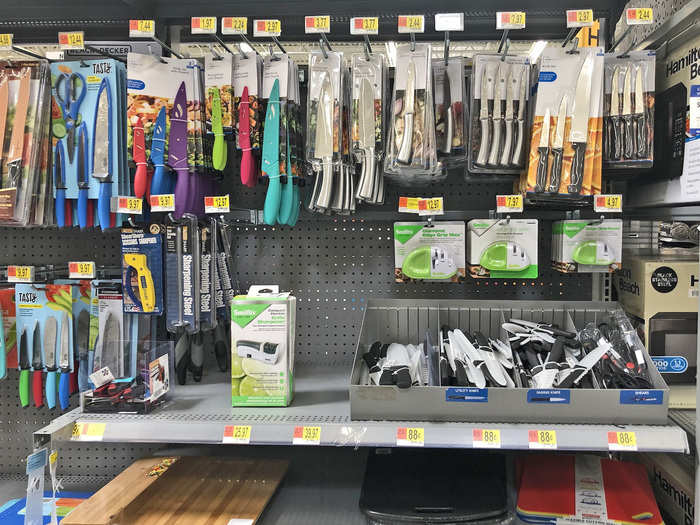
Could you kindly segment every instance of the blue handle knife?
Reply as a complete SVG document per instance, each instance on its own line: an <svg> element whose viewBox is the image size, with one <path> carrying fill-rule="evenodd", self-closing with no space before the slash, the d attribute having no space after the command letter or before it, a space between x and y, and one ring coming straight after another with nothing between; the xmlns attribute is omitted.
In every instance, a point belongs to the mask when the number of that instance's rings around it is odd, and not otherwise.
<svg viewBox="0 0 700 525"><path fill-rule="evenodd" d="M151 195L157 195L171 193L170 189L170 183L165 164L164 159L166 124L166 106L162 105L156 119L152 137L150 158L155 168L151 184Z"/></svg>
<svg viewBox="0 0 700 525"><path fill-rule="evenodd" d="M274 80L268 103L265 121L262 162L262 171L268 176L269 183L264 206L263 217L265 224L272 225L276 224L281 198L281 187L279 167L279 132L280 118L279 79Z"/></svg>
<svg viewBox="0 0 700 525"><path fill-rule="evenodd" d="M89 164L87 141L87 128L84 122L78 127L78 169L77 173L78 181L78 219L80 228L83 229L87 226L88 214L88 202L89 180L88 168Z"/></svg>
<svg viewBox="0 0 700 525"><path fill-rule="evenodd" d="M100 182L100 186L98 198L98 217L102 231L110 228L110 203L112 192L112 177L113 169L112 146L113 133L112 126L112 102L111 89L107 78L103 78L99 89L96 106L93 136L93 153L92 176Z"/></svg>
<svg viewBox="0 0 700 525"><path fill-rule="evenodd" d="M65 194L66 190L65 179L65 153L62 141L57 141L54 153L53 172L54 182L56 189L56 198L55 203L56 219L58 227L65 227Z"/></svg>

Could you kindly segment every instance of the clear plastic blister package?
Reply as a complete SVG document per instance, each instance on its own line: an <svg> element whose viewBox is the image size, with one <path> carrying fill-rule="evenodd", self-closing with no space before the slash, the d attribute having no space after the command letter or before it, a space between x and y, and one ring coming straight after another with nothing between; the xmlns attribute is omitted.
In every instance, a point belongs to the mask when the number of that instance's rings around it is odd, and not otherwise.
<svg viewBox="0 0 700 525"><path fill-rule="evenodd" d="M434 110L432 88L431 45L426 43L397 45L396 66L389 135L385 164L385 176L393 182L402 185L424 184L444 179L447 175L437 159Z"/></svg>
<svg viewBox="0 0 700 525"><path fill-rule="evenodd" d="M606 166L614 168L648 168L653 166L655 85L655 51L634 51L623 55L606 54L604 60L604 139L603 158Z"/></svg>
<svg viewBox="0 0 700 525"><path fill-rule="evenodd" d="M253 187L257 184L259 173L259 163L258 159L261 147L261 121L264 117L261 110L261 100L263 61L261 56L249 52L245 58L238 55L233 55L233 76L232 85L235 108L233 120L237 126L236 146L241 152L240 175L241 182L246 186Z"/></svg>
<svg viewBox="0 0 700 525"><path fill-rule="evenodd" d="M466 97L465 88L465 74L464 59L460 57L451 57L446 60L436 60L432 62L435 96L436 139L438 155L442 163L447 167L463 165L466 161L466 123L464 110Z"/></svg>
<svg viewBox="0 0 700 525"><path fill-rule="evenodd" d="M530 62L527 56L475 55L473 59L473 68L471 77L471 104L469 134L469 171L475 173L519 174L526 163L525 151L528 145L528 110L530 79Z"/></svg>

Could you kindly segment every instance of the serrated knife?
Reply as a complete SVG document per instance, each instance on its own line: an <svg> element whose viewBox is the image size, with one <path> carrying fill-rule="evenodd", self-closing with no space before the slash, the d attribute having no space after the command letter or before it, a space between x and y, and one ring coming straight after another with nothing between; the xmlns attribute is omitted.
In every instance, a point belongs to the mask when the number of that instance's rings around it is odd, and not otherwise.
<svg viewBox="0 0 700 525"><path fill-rule="evenodd" d="M70 332L72 322L68 315L64 313L61 319L61 325L59 343L60 347L59 352L59 362L60 372L58 394L59 392L59 402L61 410L66 410L69 406L70 384L70 374L71 370L70 361Z"/></svg>
<svg viewBox="0 0 700 525"><path fill-rule="evenodd" d="M112 98L111 89L107 78L102 78L97 98L93 134L93 150L92 177L100 182L98 201L98 217L102 231L110 228L110 203L112 192L112 177L114 173L113 166L112 143L113 138L112 129Z"/></svg>
<svg viewBox="0 0 700 525"><path fill-rule="evenodd" d="M645 101L643 83L643 74L641 66L636 67L635 92L635 98L634 117L636 141L636 154L637 158L647 158L647 131L645 111Z"/></svg>
<svg viewBox="0 0 700 525"><path fill-rule="evenodd" d="M139 198L143 198L146 193L147 186L148 172L145 153L145 139L144 126L141 118L137 117L136 122L133 127L133 157L136 167L133 184L134 190L134 195Z"/></svg>
<svg viewBox="0 0 700 525"><path fill-rule="evenodd" d="M498 164L499 155L501 144L500 142L503 124L502 99L502 88L505 84L505 72L506 66L498 64L497 68L496 77L497 80L494 86L494 97L492 117L493 133L488 161L489 165L494 166Z"/></svg>
<svg viewBox="0 0 700 525"><path fill-rule="evenodd" d="M78 164L77 169L78 205L78 215L79 225L81 229L86 228L88 223L88 206L89 176L88 169L89 163L88 150L87 126L83 121L78 128L78 156L77 160Z"/></svg>
<svg viewBox="0 0 700 525"><path fill-rule="evenodd" d="M45 390L47 405L49 409L53 409L56 404L56 393L57 389L56 378L57 365L56 362L57 330L57 322L55 317L48 316L44 325L44 332L43 336L44 344L44 350L46 361L46 368L47 372Z"/></svg>
<svg viewBox="0 0 700 525"><path fill-rule="evenodd" d="M451 153L454 130L453 131L454 121L452 111L451 84L447 66L445 68L443 83L443 106L444 110L445 140L443 152L447 154Z"/></svg>
<svg viewBox="0 0 700 525"><path fill-rule="evenodd" d="M611 160L619 160L622 155L622 135L620 113L619 75L619 66L614 68L611 80L610 124L608 129L612 131L606 133L606 157Z"/></svg>
<svg viewBox="0 0 700 525"><path fill-rule="evenodd" d="M280 112L279 79L275 78L268 101L265 123L263 142L262 164L261 168L268 178L268 185L263 212L263 219L266 225L276 225L281 199L280 163L279 155L280 129Z"/></svg>
<svg viewBox="0 0 700 525"><path fill-rule="evenodd" d="M150 158L155 168L151 182L150 194L154 195L159 195L167 193L168 184L165 162L166 108L164 104L160 109L156 119L151 141L151 149Z"/></svg>
<svg viewBox="0 0 700 525"><path fill-rule="evenodd" d="M506 103L504 119L505 125L505 134L503 151L500 161L501 166L509 166L511 157L513 142L513 126L514 114L513 103L517 80L514 76L512 69L509 72L506 82Z"/></svg>
<svg viewBox="0 0 700 525"><path fill-rule="evenodd" d="M318 175L321 175L321 181L315 205L320 209L325 210L330 206L333 181L333 107L334 101L329 74L325 74L323 79L318 101L317 112L317 123L315 133L315 147L314 156L322 161L322 170L317 176L316 184L318 185Z"/></svg>
<svg viewBox="0 0 700 525"><path fill-rule="evenodd" d="M574 154L571 169L570 182L567 193L576 194L580 193L583 181L586 146L588 139L588 130L590 110L590 98L594 60L594 54L590 53L586 58L579 75L576 87L569 138Z"/></svg>
<svg viewBox="0 0 700 525"><path fill-rule="evenodd" d="M176 181L174 193L175 197L175 217L180 218L187 211L188 195L190 188L189 178L193 176L189 172L187 152L187 97L185 84L183 80L178 88L170 114L170 130L168 142L168 164L176 173Z"/></svg>
<svg viewBox="0 0 700 525"><path fill-rule="evenodd" d="M623 155L625 159L631 159L635 158L634 143L633 117L632 112L632 74L631 65L626 69L623 87L623 106L622 110L623 132Z"/></svg>
<svg viewBox="0 0 700 525"><path fill-rule="evenodd" d="M41 350L42 346L42 341L40 325L38 321L35 321L32 337L32 395L34 402L34 406L38 408L43 406L43 366Z"/></svg>
<svg viewBox="0 0 700 525"><path fill-rule="evenodd" d="M374 104L375 98L373 89L369 79L363 78L360 88L360 97L358 102L359 138L359 146L363 153L362 170L358 188L357 197L363 200L371 200L374 194L375 178L375 117Z"/></svg>
<svg viewBox="0 0 700 525"><path fill-rule="evenodd" d="M519 89L517 123L517 138L511 164L518 166L522 164L522 156L525 128L525 114L526 98L527 76L529 72L529 68L524 65L521 75Z"/></svg>
<svg viewBox="0 0 700 525"><path fill-rule="evenodd" d="M416 69L414 61L410 60L408 65L406 85L404 97L404 102L403 121L404 123L402 141L397 156L397 162L408 165L411 161L412 155L415 97L416 75Z"/></svg>
<svg viewBox="0 0 700 525"><path fill-rule="evenodd" d="M9 149L7 159L7 168L10 186L16 188L15 202L17 202L20 192L22 177L22 158L24 146L25 129L30 93L30 83L31 71L29 67L24 67L21 72L17 98L17 102L14 108L14 117Z"/></svg>
<svg viewBox="0 0 700 525"><path fill-rule="evenodd" d="M477 158L475 163L482 166L486 164L489 148L490 123L488 98L489 92L489 86L494 80L489 76L487 64L483 64L483 68L480 89L480 105L479 118L481 125L481 133L480 144Z"/></svg>
<svg viewBox="0 0 700 525"><path fill-rule="evenodd" d="M551 193L559 193L563 161L563 148L565 127L566 123L567 107L567 98L565 95L561 100L555 128L551 151L552 155L552 165L550 177L550 182L548 190Z"/></svg>

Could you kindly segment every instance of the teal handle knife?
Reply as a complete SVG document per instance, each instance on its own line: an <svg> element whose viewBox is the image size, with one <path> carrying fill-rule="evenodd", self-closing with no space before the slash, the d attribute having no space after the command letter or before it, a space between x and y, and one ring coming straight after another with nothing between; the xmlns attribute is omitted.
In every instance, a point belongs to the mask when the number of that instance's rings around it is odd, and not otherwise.
<svg viewBox="0 0 700 525"><path fill-rule="evenodd" d="M278 222L281 224L285 224L290 225L293 210L294 200L294 178L292 172L292 156L290 146L290 135L292 131L289 125L291 121L291 116L287 113L287 131L286 138L287 160L286 164L287 170L286 184L284 184L282 191L281 203L279 211Z"/></svg>
<svg viewBox="0 0 700 525"><path fill-rule="evenodd" d="M265 122L262 161L262 171L268 176L269 182L263 212L263 219L265 224L272 225L276 224L281 202L281 185L279 167L279 130L280 120L279 79L275 79L269 98Z"/></svg>

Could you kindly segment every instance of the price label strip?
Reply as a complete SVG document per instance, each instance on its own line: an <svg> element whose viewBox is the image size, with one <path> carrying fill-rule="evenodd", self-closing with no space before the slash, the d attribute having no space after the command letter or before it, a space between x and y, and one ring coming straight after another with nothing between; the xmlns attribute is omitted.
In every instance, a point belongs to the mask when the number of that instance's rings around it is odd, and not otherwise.
<svg viewBox="0 0 700 525"><path fill-rule="evenodd" d="M251 436L251 426L247 425L233 425L225 427L222 442L226 444L249 444Z"/></svg>
<svg viewBox="0 0 700 525"><path fill-rule="evenodd" d="M400 197L398 211L402 213L419 213L419 202L422 198L412 197Z"/></svg>
<svg viewBox="0 0 700 525"><path fill-rule="evenodd" d="M75 423L73 426L71 436L71 441L78 441L89 442L102 441L103 439L106 428L106 423Z"/></svg>
<svg viewBox="0 0 700 525"><path fill-rule="evenodd" d="M601 213L603 212L622 213L622 195L618 194L611 194L607 195L594 195L594 211Z"/></svg>
<svg viewBox="0 0 700 525"><path fill-rule="evenodd" d="M217 31L217 17L191 17L191 34L215 34Z"/></svg>
<svg viewBox="0 0 700 525"><path fill-rule="evenodd" d="M221 196L209 196L205 197L205 213L210 214L216 214L227 213L230 211L229 194Z"/></svg>
<svg viewBox="0 0 700 525"><path fill-rule="evenodd" d="M501 439L500 430L496 429L473 429L472 443L474 448L501 448Z"/></svg>
<svg viewBox="0 0 700 525"><path fill-rule="evenodd" d="M567 24L567 28L571 28L590 27L593 25L593 9L585 9L581 10L566 10Z"/></svg>
<svg viewBox="0 0 700 525"><path fill-rule="evenodd" d="M418 427L398 427L396 435L396 442L397 446L419 447L423 447L425 442L424 437L424 428Z"/></svg>
<svg viewBox="0 0 700 525"><path fill-rule="evenodd" d="M425 25L425 17L422 15L400 15L398 18L398 33L423 33Z"/></svg>
<svg viewBox="0 0 700 525"><path fill-rule="evenodd" d="M557 438L555 430L530 430L528 433L528 443L530 449L549 450L557 449Z"/></svg>
<svg viewBox="0 0 700 525"><path fill-rule="evenodd" d="M427 198L419 199L418 206L418 214L422 216L443 215L444 213L444 206L443 197L438 197L434 198Z"/></svg>
<svg viewBox="0 0 700 525"><path fill-rule="evenodd" d="M13 33L5 33L0 35L0 51L9 51L12 49L13 41Z"/></svg>
<svg viewBox="0 0 700 525"><path fill-rule="evenodd" d="M247 34L247 17L222 17L222 34L227 35L236 35Z"/></svg>
<svg viewBox="0 0 700 525"><path fill-rule="evenodd" d="M155 24L154 20L129 20L129 38L151 38L155 36Z"/></svg>
<svg viewBox="0 0 700 525"><path fill-rule="evenodd" d="M515 12L496 12L496 27L498 30L513 29L524 29L526 25L526 13L521 11Z"/></svg>
<svg viewBox="0 0 700 525"><path fill-rule="evenodd" d="M141 198L126 196L119 196L112 199L111 206L111 211L115 213L142 215L143 202Z"/></svg>
<svg viewBox="0 0 700 525"><path fill-rule="evenodd" d="M353 17L350 21L350 33L353 35L378 35L378 17Z"/></svg>
<svg viewBox="0 0 700 525"><path fill-rule="evenodd" d="M627 25L638 25L653 24L653 9L649 7L638 7L636 8L630 8L626 9L626 21Z"/></svg>
<svg viewBox="0 0 700 525"><path fill-rule="evenodd" d="M636 433L628 431L612 431L608 433L608 446L610 451L636 451L638 450L637 446Z"/></svg>
<svg viewBox="0 0 700 525"><path fill-rule="evenodd" d="M281 24L280 20L274 19L265 19L261 20L255 20L253 28L253 37L269 37L273 36L278 37L281 35Z"/></svg>
<svg viewBox="0 0 700 525"><path fill-rule="evenodd" d="M92 261L75 261L73 262L69 262L69 279L95 279L95 263Z"/></svg>
<svg viewBox="0 0 700 525"><path fill-rule="evenodd" d="M523 196L519 194L515 195L497 195L496 201L497 207L497 213L522 213L524 208L523 201Z"/></svg>
<svg viewBox="0 0 700 525"><path fill-rule="evenodd" d="M321 427L319 426L296 426L294 429L292 444L296 445L320 445Z"/></svg>
<svg viewBox="0 0 700 525"><path fill-rule="evenodd" d="M446 31L459 32L464 31L464 13L439 13L434 16L435 30L438 31Z"/></svg>
<svg viewBox="0 0 700 525"><path fill-rule="evenodd" d="M159 195L150 195L149 202L152 212L172 212L175 210L174 203L174 194L163 194Z"/></svg>
<svg viewBox="0 0 700 525"><path fill-rule="evenodd" d="M7 269L7 278L8 282L23 283L33 282L35 275L35 270L34 266L29 266L9 265Z"/></svg>
<svg viewBox="0 0 700 525"><path fill-rule="evenodd" d="M330 16L325 15L323 16L305 16L305 34L320 33L326 33L330 32Z"/></svg>
<svg viewBox="0 0 700 525"><path fill-rule="evenodd" d="M75 31L71 32L58 32L58 40L59 46L61 50L80 50L84 49L84 31Z"/></svg>

